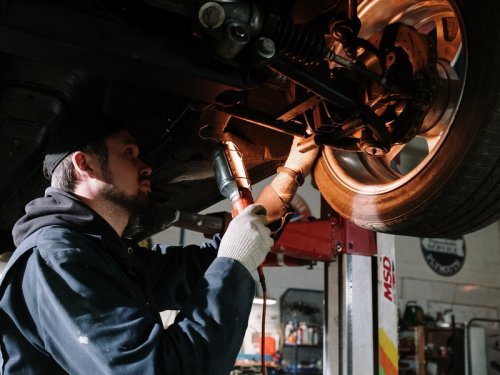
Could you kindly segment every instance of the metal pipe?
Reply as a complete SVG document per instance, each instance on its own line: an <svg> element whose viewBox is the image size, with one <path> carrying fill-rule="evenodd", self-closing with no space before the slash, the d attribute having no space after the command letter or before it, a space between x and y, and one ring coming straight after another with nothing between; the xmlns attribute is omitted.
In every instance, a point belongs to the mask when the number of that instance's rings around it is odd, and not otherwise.
<svg viewBox="0 0 500 375"><path fill-rule="evenodd" d="M290 122L286 123L274 120L272 117L249 109L245 107L234 107L232 108L215 108L218 110L231 116L254 124L263 127L279 132L295 136L304 137L305 133L305 127Z"/></svg>
<svg viewBox="0 0 500 375"><path fill-rule="evenodd" d="M387 87L387 79L383 76L375 73L364 67L357 65L353 62L343 57L336 54L332 51L328 51L325 56L325 60L329 60L334 62L344 67L354 71L359 74L369 79L374 81Z"/></svg>
<svg viewBox="0 0 500 375"><path fill-rule="evenodd" d="M348 19L351 20L356 20L358 19L357 10L357 0L349 0L348 3Z"/></svg>
<svg viewBox="0 0 500 375"><path fill-rule="evenodd" d="M171 225L176 227L197 232L202 233L206 235L211 235L223 232L224 228L224 218L221 216L209 215L205 215L182 211L177 211L177 218Z"/></svg>
<svg viewBox="0 0 500 375"><path fill-rule="evenodd" d="M362 105L331 86L312 76L308 73L298 68L285 60L278 58L273 58L268 64L269 68L278 73L286 77L295 83L337 105L348 111L356 111L361 109Z"/></svg>

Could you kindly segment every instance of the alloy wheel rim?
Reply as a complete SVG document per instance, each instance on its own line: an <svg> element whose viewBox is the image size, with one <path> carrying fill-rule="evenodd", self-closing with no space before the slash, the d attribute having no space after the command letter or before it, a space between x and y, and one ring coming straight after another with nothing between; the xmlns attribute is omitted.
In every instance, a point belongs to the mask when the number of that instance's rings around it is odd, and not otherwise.
<svg viewBox="0 0 500 375"><path fill-rule="evenodd" d="M437 52L437 69L439 77L439 87L436 99L425 118L420 133L408 144L394 146L386 156L378 157L365 154L336 150L325 147L323 154L331 174L335 176L345 188L360 194L383 194L399 188L413 179L429 164L442 145L452 125L461 100L466 77L467 49L464 41L465 29L458 11L449 1L387 0L365 0L359 7L358 15L362 23L360 37L367 39L391 23L398 22L409 24L421 32L433 36ZM405 157L405 163L400 162Z"/></svg>

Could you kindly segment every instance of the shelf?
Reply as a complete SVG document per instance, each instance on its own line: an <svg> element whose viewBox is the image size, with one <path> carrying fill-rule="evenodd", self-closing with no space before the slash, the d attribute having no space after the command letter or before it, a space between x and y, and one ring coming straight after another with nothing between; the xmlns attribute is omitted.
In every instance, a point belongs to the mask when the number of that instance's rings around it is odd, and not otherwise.
<svg viewBox="0 0 500 375"><path fill-rule="evenodd" d="M294 289L292 288L285 291L280 300L282 333L282 340L281 344L282 354L282 363L287 365L284 369L284 374L295 374L293 370L297 371L296 375L309 374L321 375L322 371L316 366L307 367L308 363L316 365L318 361L322 361L323 355L323 337L324 292L316 290Z"/></svg>
<svg viewBox="0 0 500 375"><path fill-rule="evenodd" d="M415 354L401 354L400 352L400 359L411 360L417 360L419 359L417 355Z"/></svg>
<svg viewBox="0 0 500 375"><path fill-rule="evenodd" d="M414 373L418 375L425 375L426 371L426 364L433 363L437 366L438 373L444 375L463 375L465 367L463 359L464 357L464 346L463 329L457 328L454 329L441 327L432 327L416 326L407 328L400 331L399 350L400 361L415 362ZM445 355L441 354L440 350L444 350Z"/></svg>
<svg viewBox="0 0 500 375"><path fill-rule="evenodd" d="M322 348L322 344L315 345L299 344L300 345L292 344L284 344L284 347L293 348L297 347L302 348Z"/></svg>

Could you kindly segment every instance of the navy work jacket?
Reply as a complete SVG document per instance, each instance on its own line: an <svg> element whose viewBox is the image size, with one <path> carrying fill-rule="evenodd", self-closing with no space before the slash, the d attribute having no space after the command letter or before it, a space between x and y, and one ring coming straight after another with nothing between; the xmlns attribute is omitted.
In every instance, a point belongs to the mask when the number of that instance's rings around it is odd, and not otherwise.
<svg viewBox="0 0 500 375"><path fill-rule="evenodd" d="M202 246L174 247L157 246L152 250L129 246L124 242L110 241L104 236L79 232L69 227L51 225L37 230L26 238L18 247L4 272L0 285L0 374L7 374L151 374L227 375L231 370L245 334L254 292L253 278L243 265L230 258L216 258L217 239ZM164 330L158 311L179 309L175 323Z"/></svg>

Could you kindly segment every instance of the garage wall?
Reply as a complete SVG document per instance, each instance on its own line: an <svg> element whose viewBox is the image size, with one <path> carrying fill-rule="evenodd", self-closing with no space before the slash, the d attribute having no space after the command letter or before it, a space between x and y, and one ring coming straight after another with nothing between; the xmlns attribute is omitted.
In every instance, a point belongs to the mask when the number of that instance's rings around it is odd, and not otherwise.
<svg viewBox="0 0 500 375"><path fill-rule="evenodd" d="M406 303L410 300L414 300L427 312L432 314L450 309L459 322L478 316L490 318L500 318L500 223L497 222L481 230L465 236L466 256L463 267L457 274L450 277L441 276L434 272L427 264L421 251L419 238L396 236L396 269L400 311L403 311Z"/></svg>
<svg viewBox="0 0 500 375"><path fill-rule="evenodd" d="M463 267L455 276L449 277L438 276L426 263L422 255L419 238L412 237L396 236L397 262L399 276L422 278L432 280L444 281L460 283L467 283L474 282L481 285L488 286L500 286L500 274L499 270L500 262L500 223L497 222L479 231L464 236L466 245L466 259Z"/></svg>

